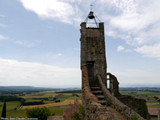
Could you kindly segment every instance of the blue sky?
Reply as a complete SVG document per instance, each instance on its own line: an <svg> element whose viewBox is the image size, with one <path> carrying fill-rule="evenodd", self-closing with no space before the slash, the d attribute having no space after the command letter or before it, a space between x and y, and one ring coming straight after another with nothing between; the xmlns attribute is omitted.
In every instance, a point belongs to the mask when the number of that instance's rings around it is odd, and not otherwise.
<svg viewBox="0 0 160 120"><path fill-rule="evenodd" d="M85 0L87 1L79 0L0 0L0 76L0 85L8 86L9 85L25 85L47 87L81 87L80 54L80 23L84 21L90 10L90 4L93 4L93 10L100 20L105 23L106 56L107 56L108 71L116 75L121 87L149 86L148 87L160 86L160 39L159 41L160 35L159 33L160 29L160 1L158 0L150 1L152 0L102 0Z"/></svg>

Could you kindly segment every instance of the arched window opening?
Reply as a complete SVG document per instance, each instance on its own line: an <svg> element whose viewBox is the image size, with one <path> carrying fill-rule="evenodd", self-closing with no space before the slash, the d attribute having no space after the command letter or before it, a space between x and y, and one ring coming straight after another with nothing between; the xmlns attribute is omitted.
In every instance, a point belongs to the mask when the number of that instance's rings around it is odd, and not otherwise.
<svg viewBox="0 0 160 120"><path fill-rule="evenodd" d="M110 80L107 80L107 88L110 89Z"/></svg>
<svg viewBox="0 0 160 120"><path fill-rule="evenodd" d="M111 79L110 78L110 75L107 75L107 80Z"/></svg>

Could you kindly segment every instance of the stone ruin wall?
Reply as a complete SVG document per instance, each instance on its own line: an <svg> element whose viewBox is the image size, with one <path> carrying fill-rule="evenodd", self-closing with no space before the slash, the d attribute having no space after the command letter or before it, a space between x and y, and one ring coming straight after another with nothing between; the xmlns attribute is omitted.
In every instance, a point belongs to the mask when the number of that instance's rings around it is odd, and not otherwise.
<svg viewBox="0 0 160 120"><path fill-rule="evenodd" d="M116 109L116 111L120 112L122 114L126 114L124 115L128 117L127 118L131 117L132 114L134 114L140 119L138 120L148 119L150 119L146 117L148 117L148 110L146 106L146 101L143 99L128 95L122 95L120 94L116 97L111 94L113 93L109 91L103 83L101 78L98 74L98 79L101 87L106 97L107 95L110 99L112 104L112 107Z"/></svg>
<svg viewBox="0 0 160 120"><path fill-rule="evenodd" d="M110 108L106 106L102 105L99 102L98 104L98 100L95 95L93 95L90 89L88 78L88 73L87 68L86 66L82 66L82 80L83 78L82 85L82 103L84 107L85 111L85 116L86 114L85 120L108 120L106 119L113 120L118 120L113 114L113 112L111 112ZM143 116L143 118L141 116L143 115L139 115L135 109L136 107L136 110L139 105L138 110L142 111L141 110L140 108L143 107L141 104L146 105L145 102L145 100L141 99L126 95L122 95L121 97L121 101L117 98L113 96L103 83L101 78L98 74L97 77L99 81L99 83L103 91L105 96L109 97L111 101L111 107L113 108L122 115L125 115L127 119L128 118L132 117L130 116L134 114L138 117L139 120L145 120L144 118L147 117L148 116ZM135 101L135 104L130 104L129 100L130 101ZM148 109L143 108L146 110ZM126 105L125 103L126 101ZM121 102L122 101L124 102Z"/></svg>
<svg viewBox="0 0 160 120"><path fill-rule="evenodd" d="M97 28L90 28L86 27L86 23L84 22L82 22L81 25L81 31L80 29L81 35L81 39L80 37L81 45L81 66L87 65L86 64L86 62L89 61L94 61L94 77L96 77L96 74L100 74L104 81L107 68L105 53L105 48L104 31L104 23L99 23L99 27ZM92 81L96 82L95 80Z"/></svg>
<svg viewBox="0 0 160 120"><path fill-rule="evenodd" d="M131 95L120 95L118 98L119 100L123 102L123 103L129 107L134 110L142 116L142 117L147 119L148 118L149 119L148 111L146 103L146 100L145 100L141 98L136 97Z"/></svg>
<svg viewBox="0 0 160 120"><path fill-rule="evenodd" d="M116 97L123 103L135 111L139 114L144 118L150 117L148 115L148 111L146 103L146 100L141 98L136 97L131 95L121 95L119 92L119 83L116 77L117 76L112 75L114 74L109 73L105 74L107 75L107 80L109 80L110 84L110 88L108 89L111 94Z"/></svg>
<svg viewBox="0 0 160 120"><path fill-rule="evenodd" d="M88 78L88 71L86 66L82 66L82 80L83 78L82 83L82 103L85 110L85 120L113 120L112 114L110 110L109 112L109 108L108 110L107 107L102 106L99 102L98 104L98 98L97 100L96 96L93 95L90 89Z"/></svg>
<svg viewBox="0 0 160 120"><path fill-rule="evenodd" d="M81 25L81 40L80 38L81 44L81 60L82 80L82 102L85 109L86 116L86 120L107 120L105 119L114 120L119 120L115 118L114 117L114 116L109 108L104 105L101 105L98 101L97 97L96 96L92 94L92 92L90 88L92 84L91 83L95 84L96 83L100 84L102 90L104 94L104 95L109 97L111 101L111 105L115 110L121 114L125 114L127 118L131 117L131 110L139 119L140 120L144 120L141 116L145 118L147 118L148 111L147 109L145 100L137 98L132 96L126 95L127 96L119 94L119 84L116 77L113 75L109 73L106 74L106 69L107 67L105 54L105 50L104 29L104 25L103 23L99 23L99 28L87 28L85 22L82 22ZM87 62L94 62L94 75L93 79L88 79L89 75L88 72L92 72L91 71L87 69ZM111 88L107 89L107 79L106 78L108 74L110 76L109 81L110 79L110 87ZM90 81L95 81L93 82Z"/></svg>

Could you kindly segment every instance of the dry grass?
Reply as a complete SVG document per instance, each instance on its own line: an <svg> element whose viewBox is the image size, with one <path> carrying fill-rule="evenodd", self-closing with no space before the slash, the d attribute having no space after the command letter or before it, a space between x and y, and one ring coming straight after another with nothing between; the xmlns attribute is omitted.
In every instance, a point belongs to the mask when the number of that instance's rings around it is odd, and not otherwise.
<svg viewBox="0 0 160 120"><path fill-rule="evenodd" d="M158 95L156 96L160 98L160 95Z"/></svg>
<svg viewBox="0 0 160 120"><path fill-rule="evenodd" d="M33 105L27 106L23 106L22 109L30 109L36 107L50 107L63 106L67 105L74 104L74 101L76 100L65 100L65 101L57 103L52 103L40 105ZM81 100L78 100L79 103L81 103Z"/></svg>

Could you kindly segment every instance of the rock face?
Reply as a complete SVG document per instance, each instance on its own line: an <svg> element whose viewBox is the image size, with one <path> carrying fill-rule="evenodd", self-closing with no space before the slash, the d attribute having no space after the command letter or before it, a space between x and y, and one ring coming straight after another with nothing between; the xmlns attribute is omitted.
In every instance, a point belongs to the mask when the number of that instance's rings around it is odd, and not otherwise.
<svg viewBox="0 0 160 120"><path fill-rule="evenodd" d="M82 81L82 102L85 109L86 119L87 120L119 120L124 118L127 119L131 119L132 115L136 115L136 117L140 120L144 120L144 118L147 118L148 112L145 100L141 99L131 96L125 96L120 94L119 91L119 83L117 79L113 74L109 73L107 73L107 68L105 52L105 48L104 27L104 23L96 23L97 27L88 27L86 26L86 22L82 22L81 25L81 39L80 37L81 45L81 59ZM93 12L92 17L87 17L92 19L95 18L94 14Z"/></svg>

